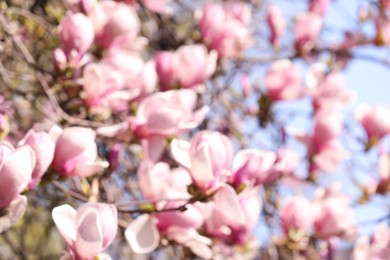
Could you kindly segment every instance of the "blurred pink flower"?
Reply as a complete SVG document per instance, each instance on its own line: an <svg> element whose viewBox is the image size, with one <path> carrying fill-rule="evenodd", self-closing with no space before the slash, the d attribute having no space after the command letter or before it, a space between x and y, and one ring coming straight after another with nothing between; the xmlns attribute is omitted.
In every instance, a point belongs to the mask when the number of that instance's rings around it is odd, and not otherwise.
<svg viewBox="0 0 390 260"><path fill-rule="evenodd" d="M73 176L88 177L109 166L107 162L96 161L97 157L97 146L95 142L96 133L91 128L75 127L70 127L64 129L57 139L56 144L54 157L52 165L53 169L57 171L61 175L66 177Z"/></svg>
<svg viewBox="0 0 390 260"><path fill-rule="evenodd" d="M291 231L296 232L308 232L312 225L312 219L313 219L311 211L311 205L309 201L305 198L300 196L296 196L294 197L290 197L285 200L280 209L280 217L281 225L284 235L289 236Z"/></svg>
<svg viewBox="0 0 390 260"><path fill-rule="evenodd" d="M28 146L20 147L16 149L9 143L5 141L0 142L0 209L8 206L11 202L14 199L25 189L31 180L32 175L34 168L36 164L36 157L34 152L32 148Z"/></svg>
<svg viewBox="0 0 390 260"><path fill-rule="evenodd" d="M140 100L145 96L153 92L157 84L157 76L154 62L152 61L145 62L140 58L128 52L120 50L112 50L104 57L104 62L114 68L119 72L122 77L123 81L123 86L122 88L128 92L127 98L132 99L136 99Z"/></svg>
<svg viewBox="0 0 390 260"><path fill-rule="evenodd" d="M144 154L146 158L152 161L157 161L163 151L164 141L166 137L179 135L196 127L202 122L208 110L207 106L194 111L196 104L196 93L190 89L183 89L181 90L172 90L164 92L158 92L144 98L139 105L136 117L130 119L130 127L135 136L142 139L142 145L144 150Z"/></svg>
<svg viewBox="0 0 390 260"><path fill-rule="evenodd" d="M218 186L221 178L225 171L229 170L233 159L234 152L232 144L228 138L218 132L203 131L196 134L192 139L190 145L188 142L181 140L174 140L171 144L171 151L174 158L178 163L186 167L190 172L195 185L203 192L207 193L210 190L215 190Z"/></svg>
<svg viewBox="0 0 390 260"><path fill-rule="evenodd" d="M90 8L88 15L92 22L94 27L95 33L95 40L96 44L103 48L109 48L112 42L118 37L123 37L123 35L127 35L134 40L140 30L140 22L136 12L133 7L125 4L112 1L100 1L102 2L97 2Z"/></svg>
<svg viewBox="0 0 390 260"><path fill-rule="evenodd" d="M282 12L280 8L274 5L271 5L267 10L267 23L271 33L270 37L270 41L272 45L277 46L281 45L280 44L280 39L286 29L286 22Z"/></svg>
<svg viewBox="0 0 390 260"><path fill-rule="evenodd" d="M93 25L91 21L88 17L81 13L77 13L73 14L71 13L67 13L64 18L61 22L58 29L61 42L64 52L69 59L73 51L75 52L75 56L79 57L85 53L89 49L93 42L94 38L94 32Z"/></svg>
<svg viewBox="0 0 390 260"><path fill-rule="evenodd" d="M326 13L328 9L330 4L330 0L310 0L309 9L309 11L319 14L320 16L324 16Z"/></svg>
<svg viewBox="0 0 390 260"><path fill-rule="evenodd" d="M282 60L278 60L273 62L266 72L264 80L267 90L267 94L270 99L274 101L293 100L297 99L303 96L302 80L300 71L298 67L293 63L290 60L284 59Z"/></svg>
<svg viewBox="0 0 390 260"><path fill-rule="evenodd" d="M367 236L363 236L358 239L355 244L352 256L352 260L365 260L369 259L376 260L382 260L387 259L390 254L390 230L389 226L385 223L381 223L376 226L373 234L371 235L370 240Z"/></svg>
<svg viewBox="0 0 390 260"><path fill-rule="evenodd" d="M53 161L55 149L55 142L50 135L45 132L36 132L33 130L29 130L25 136L18 144L20 146L28 145L34 150L36 157L36 164L34 170L32 174L32 178L28 186L30 190L35 188Z"/></svg>
<svg viewBox="0 0 390 260"><path fill-rule="evenodd" d="M325 68L322 64L318 64L313 66L307 75L307 79L308 89L307 91L309 95L313 96L313 106L315 110L322 109L336 109L344 107L351 105L355 101L356 97L356 93L349 89L345 88L346 83L346 79L341 73L337 72L331 72L325 75Z"/></svg>
<svg viewBox="0 0 390 260"><path fill-rule="evenodd" d="M322 29L323 21L322 17L316 13L310 12L299 14L296 19L295 30L295 44L298 49L303 52L309 51L315 46L317 42Z"/></svg>
<svg viewBox="0 0 390 260"><path fill-rule="evenodd" d="M362 125L366 132L368 138L367 142L371 145L376 144L379 140L390 132L390 119L389 121L390 108L382 105L377 105L371 106L367 104L363 103L363 104L358 105L355 111L355 117L358 122Z"/></svg>
<svg viewBox="0 0 390 260"><path fill-rule="evenodd" d="M205 46L197 44L199 45L191 45L181 46L175 53L175 69L176 75L178 80L182 86L188 88L205 82L215 72L217 60L217 53L213 51L208 52Z"/></svg>
<svg viewBox="0 0 390 260"><path fill-rule="evenodd" d="M102 203L86 203L77 210L66 204L61 206L55 207L52 212L52 217L57 227L72 253L73 253L76 259L80 259L93 260L98 254L109 246L114 239L117 232L118 225L117 210L115 206Z"/></svg>
<svg viewBox="0 0 390 260"><path fill-rule="evenodd" d="M230 58L238 55L251 45L252 39L251 40L252 35L248 28L251 18L251 13L249 5L239 2L234 3L229 3L224 5L215 3L206 4L196 15L199 23L203 40L210 49L215 49L218 53L219 57L226 57Z"/></svg>
<svg viewBox="0 0 390 260"><path fill-rule="evenodd" d="M348 197L340 193L339 192L339 185L334 185L329 187L317 189L312 203L314 226L315 233L319 239L328 240L333 237L337 237L345 239L354 239L357 234L357 226L354 219L353 210L349 204L350 202Z"/></svg>
<svg viewBox="0 0 390 260"><path fill-rule="evenodd" d="M176 81L181 87L188 88L195 87L209 79L214 73L216 69L217 59L217 53L214 51L208 52L205 46L199 44L197 45L188 45L182 46L174 52L170 52L166 51L157 53L155 58L156 64L156 70L160 79L161 89L166 90L175 87Z"/></svg>
<svg viewBox="0 0 390 260"><path fill-rule="evenodd" d="M6 210L6 214L1 214L0 219L0 234L5 231L12 227L12 225L16 223L24 214L27 206L27 197L25 196L17 195L8 205Z"/></svg>
<svg viewBox="0 0 390 260"><path fill-rule="evenodd" d="M233 186L237 188L242 184L250 185L248 184L253 183L256 185L260 185L276 178L272 175L277 172L272 171L274 165L276 161L276 153L269 151L262 151L254 149L245 149L238 152L234 158L232 169L232 175L230 176Z"/></svg>

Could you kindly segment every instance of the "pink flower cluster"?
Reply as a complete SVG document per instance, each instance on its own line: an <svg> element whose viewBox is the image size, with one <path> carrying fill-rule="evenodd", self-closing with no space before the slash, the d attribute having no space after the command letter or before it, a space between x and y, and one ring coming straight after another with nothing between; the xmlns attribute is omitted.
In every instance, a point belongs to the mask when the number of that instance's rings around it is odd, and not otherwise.
<svg viewBox="0 0 390 260"><path fill-rule="evenodd" d="M97 156L97 150L95 140L95 133L91 129L78 127L70 127L63 130L54 128L50 132L50 134L42 131L37 132L33 130L29 131L22 140L20 140L16 148L10 143L4 140L0 144L0 205L0 209L9 207L7 215L2 217L0 229L2 231L10 227L23 213L27 204L26 196L19 195L27 189L32 190L38 185L50 166L62 176L88 176L96 173L108 166L106 162L96 162Z"/></svg>
<svg viewBox="0 0 390 260"><path fill-rule="evenodd" d="M295 242L303 243L307 243L307 238L312 230L319 239L325 240L329 240L335 237L352 240L357 236L357 225L354 220L352 207L351 209L349 198L339 192L339 186L334 185L326 188L319 188L316 192L312 201L300 196L290 197L286 199L280 209L280 222L284 236Z"/></svg>
<svg viewBox="0 0 390 260"><path fill-rule="evenodd" d="M218 52L219 57L227 57L229 58L234 57L242 53L245 49L251 45L252 41L252 37L251 32L248 28L251 21L251 10L249 5L238 1L236 2L232 2L224 3L223 5L215 3L210 3L203 6L203 7L196 15L203 40L208 47Z"/></svg>

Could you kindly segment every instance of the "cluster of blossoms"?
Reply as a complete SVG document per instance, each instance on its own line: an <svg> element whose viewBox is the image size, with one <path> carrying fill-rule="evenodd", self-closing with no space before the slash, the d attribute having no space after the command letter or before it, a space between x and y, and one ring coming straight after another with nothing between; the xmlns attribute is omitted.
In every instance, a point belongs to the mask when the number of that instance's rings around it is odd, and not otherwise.
<svg viewBox="0 0 390 260"><path fill-rule="evenodd" d="M157 34L156 24L143 24L141 15L154 15L161 20L173 12L173 1L142 0L112 1L79 0L74 2L58 25L59 46L53 52L56 74L63 87L55 94L66 114L76 110L85 116L81 122L99 121L98 127L56 126L39 131L31 130L17 141L8 136L11 128L8 117L0 114L0 233L10 228L26 212L28 192L39 188L40 183L76 179L88 186L83 196L73 196L84 203L76 209L67 204L54 207L52 217L68 248L62 259L100 259L110 258L104 252L113 242L118 232L122 232L131 251L136 254L148 254L163 246L180 245L189 249L190 254L205 259L254 259L262 247L254 232L261 218L275 214L277 228L280 232L270 243L301 253L321 240L329 245L326 254L330 258L337 239L355 241L359 233L352 206L353 202L336 183L323 188L316 182L321 173L334 173L350 155L340 139L346 134L343 110L356 102L356 94L346 87L346 81L339 66L327 66L323 63L310 62L305 76L294 58L303 58L321 50L319 39L331 0L311 0L306 11L295 16L293 45L295 53L291 59L275 59L266 69L262 78L263 88L256 92L247 73L242 77L243 91L239 103L252 94L258 98L258 109L254 109L262 127L278 123L273 114L276 106L294 101L309 100L310 111L308 131L296 130L286 124L280 127L282 141L271 148L243 148L233 130L235 126L221 133L222 126L210 127L211 117L218 112L217 101L223 101L224 89L218 89L216 96L205 98L210 87L217 85L220 74L237 60L245 61L244 53L255 43L256 32L250 28L253 22L251 5L243 1L227 1L204 4L191 14L198 31L186 41L164 48L150 49L153 44L143 36L148 29ZM366 133L360 144L365 152L378 149L378 177L361 189L365 197L390 191L390 156L380 143L390 131L389 107L378 105L359 104L355 110L355 119ZM359 238L353 251L353 259L371 259L389 255L389 226L383 225L375 232L370 240L366 237ZM126 153L137 182L137 190L124 198L109 196L104 181L117 174L123 166L120 157L121 152ZM282 10L278 6L269 5L266 12L269 47L280 49L287 26ZM309 183L315 188L310 200L302 195L287 196L281 204L274 198L278 185L301 186ZM369 42L379 45L390 40L384 21L377 21L377 36ZM301 154L286 145L287 140L296 140L305 147ZM346 39L332 47L335 51L343 51L355 39ZM137 199L131 209L121 206L124 200ZM388 1L381 1L381 11L389 7ZM230 121L236 109L226 110ZM303 167L306 176L298 176ZM109 149L108 155L101 150Z"/></svg>

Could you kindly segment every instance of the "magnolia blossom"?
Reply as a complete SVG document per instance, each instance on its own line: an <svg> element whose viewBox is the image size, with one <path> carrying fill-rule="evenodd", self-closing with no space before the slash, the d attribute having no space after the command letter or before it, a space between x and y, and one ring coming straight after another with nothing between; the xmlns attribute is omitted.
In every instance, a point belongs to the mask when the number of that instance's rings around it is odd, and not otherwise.
<svg viewBox="0 0 390 260"><path fill-rule="evenodd" d="M250 46L252 40L251 37L251 32L247 29L251 19L251 14L249 5L240 2L236 2L223 5L215 3L206 4L197 14L197 17L201 31L202 37L209 48L216 50L220 57L235 57L248 47Z"/></svg>
<svg viewBox="0 0 390 260"><path fill-rule="evenodd" d="M210 236L221 239L221 241L230 244L234 244L243 245L252 239L251 233L257 223L261 209L261 203L256 193L258 190L247 190L236 196L235 192L230 193L231 188L221 187L221 190L218 190L215 196L214 202L209 203L206 208L202 209L205 215L205 232Z"/></svg>
<svg viewBox="0 0 390 260"><path fill-rule="evenodd" d="M310 70L306 76L306 80L308 85L308 94L313 96L313 106L315 110L322 109L336 109L350 105L356 98L356 94L354 91L345 88L346 83L346 79L341 73L337 72L331 72L325 75L325 66L322 64L317 64L312 66Z"/></svg>
<svg viewBox="0 0 390 260"><path fill-rule="evenodd" d="M371 106L365 103L358 106L355 111L355 117L358 122L362 125L366 132L368 139L368 145L372 145L379 141L383 137L389 133L390 133L390 122L389 118L390 108L382 105Z"/></svg>
<svg viewBox="0 0 390 260"><path fill-rule="evenodd" d="M156 67L156 71L158 75L160 87L160 89L164 91L170 89L175 84L177 79L176 80L175 70L180 68L177 68L177 64L175 62L175 52L169 51L159 51L154 57Z"/></svg>
<svg viewBox="0 0 390 260"><path fill-rule="evenodd" d="M298 196L290 197L285 200L280 209L280 217L281 225L284 235L290 236L290 232L308 232L312 225L312 221L311 204L306 198Z"/></svg>
<svg viewBox="0 0 390 260"><path fill-rule="evenodd" d="M81 13L77 13L73 14L72 13L68 13L61 22L58 29L60 38L64 52L68 58L75 56L71 58L77 58L77 60L89 49L93 42L94 38L94 32L93 25L90 19Z"/></svg>
<svg viewBox="0 0 390 260"><path fill-rule="evenodd" d="M142 100L138 109L136 117L132 119L130 123L133 132L137 137L146 140L143 144L146 152L146 156L154 161L160 156L163 148L163 142L166 137L173 136L183 133L198 126L204 118L207 111L207 106L193 112L196 104L196 93L192 90L188 89L182 90L173 90L165 92L158 92L147 97Z"/></svg>
<svg viewBox="0 0 390 260"><path fill-rule="evenodd" d="M97 146L95 142L96 133L92 129L79 127L71 127L63 130L56 142L55 152L52 165L54 170L58 171L61 176L77 176L86 177L96 173L106 167L108 167L108 163L96 161L97 157Z"/></svg>
<svg viewBox="0 0 390 260"><path fill-rule="evenodd" d="M2 213L0 216L0 234L5 231L12 227L24 214L27 206L27 197L25 196L17 195L9 204L6 208L2 209Z"/></svg>
<svg viewBox="0 0 390 260"><path fill-rule="evenodd" d="M36 156L36 164L34 170L32 174L32 178L28 186L30 190L35 188L35 187L40 181L52 162L54 157L55 147L55 142L50 135L45 132L35 132L34 130L30 130L20 142L19 141L19 146L27 145L31 147L34 151Z"/></svg>
<svg viewBox="0 0 390 260"><path fill-rule="evenodd" d="M280 43L280 39L286 28L286 22L282 12L280 8L276 6L273 5L268 8L267 13L267 23L271 33L270 38L270 42L275 46L279 46Z"/></svg>
<svg viewBox="0 0 390 260"><path fill-rule="evenodd" d="M155 65L153 61L144 62L142 59L126 51L120 50L111 50L108 54L104 59L105 63L110 65L118 71L122 77L123 81L123 89L128 92L127 98L134 99L141 99L145 96L150 93L155 89L157 82L157 75L155 69Z"/></svg>
<svg viewBox="0 0 390 260"><path fill-rule="evenodd" d="M36 158L35 154L33 150L30 146L23 146L15 149L10 143L4 141L0 143L0 209L7 207L27 186L31 180L32 174L36 164Z"/></svg>
<svg viewBox="0 0 390 260"><path fill-rule="evenodd" d="M114 1L100 1L102 2L97 2L89 8L88 13L87 11L89 17L92 21L95 33L95 41L100 47L104 48L108 48L113 42L116 38L121 37L128 37L135 39L137 35L140 30L140 22L136 12L133 7L130 6L123 3L119 3Z"/></svg>
<svg viewBox="0 0 390 260"><path fill-rule="evenodd" d="M141 164L138 171L139 186L145 198L149 200L174 199L178 198L181 199L185 199L190 198L190 194L188 194L187 190L187 186L192 183L191 177L188 171L182 167L171 169L167 163L161 162L154 164L151 162L144 161Z"/></svg>
<svg viewBox="0 0 390 260"><path fill-rule="evenodd" d="M202 236L195 230L203 224L203 216L195 206L188 205L186 212L180 212L176 211L159 213L154 217L150 215L145 214L138 217L128 225L125 231L125 237L131 248L136 254L146 254L155 250L159 244L161 236L165 237L189 248L195 254L204 259L211 259L212 253L209 247L211 241L209 238ZM173 207L175 203L167 205L167 208Z"/></svg>
<svg viewBox="0 0 390 260"><path fill-rule="evenodd" d="M188 46L182 46L176 51L175 56L175 72L179 82L184 87L192 87L196 85L204 82L215 72L217 59L217 54L214 50L208 53L206 48L202 45L190 45Z"/></svg>
<svg viewBox="0 0 390 260"><path fill-rule="evenodd" d="M234 158L232 169L233 173L230 177L234 187L238 187L242 184L249 184L253 181L256 185L260 185L275 179L277 172L273 171L273 167L277 159L276 154L270 151L262 151L254 149L245 149L238 152Z"/></svg>
<svg viewBox="0 0 390 260"><path fill-rule="evenodd" d="M175 52L164 51L157 53L155 58L156 64L156 70L160 80L161 88L165 90L171 88L177 81L183 88L190 88L205 82L215 72L217 60L217 53L214 51L208 52L205 46L199 44L197 45L188 45L182 46Z"/></svg>
<svg viewBox="0 0 390 260"><path fill-rule="evenodd" d="M171 151L173 156L177 162L187 168L190 172L195 185L202 191L207 193L208 190L214 190L219 184L220 180L223 176L224 172L230 168L233 158L234 151L230 140L225 136L218 132L202 131L195 135L191 141L191 143L181 140L174 140L171 145Z"/></svg>
<svg viewBox="0 0 390 260"><path fill-rule="evenodd" d="M86 203L77 210L66 204L61 206L55 207L52 212L53 219L57 227L69 248L75 259L80 259L93 260L102 251L108 247L114 239L117 232L118 224L116 207L112 205L101 203Z"/></svg>
<svg viewBox="0 0 390 260"><path fill-rule="evenodd" d="M357 227L354 220L353 210L350 206L349 198L339 192L340 186L334 185L327 188L319 188L316 192L312 204L313 212L314 230L317 237L324 240L328 240L333 237L337 237L345 239L354 239L357 233Z"/></svg>
<svg viewBox="0 0 390 260"><path fill-rule="evenodd" d="M390 254L390 230L389 226L385 223L381 223L375 227L374 232L370 238L363 236L358 239L355 245L352 256L352 260L381 259L387 259Z"/></svg>
<svg viewBox="0 0 390 260"><path fill-rule="evenodd" d="M134 97L130 91L123 88L124 80L120 72L111 66L103 63L102 64L90 63L84 68L83 75L83 88L85 96L85 104L93 111L99 112L103 108L111 108L115 110L124 110L128 107L126 103Z"/></svg>
<svg viewBox="0 0 390 260"><path fill-rule="evenodd" d="M297 99L303 96L302 80L300 71L297 65L296 65L289 60L285 59L273 62L266 72L264 80L267 90L267 94L270 99L274 101L292 100Z"/></svg>
<svg viewBox="0 0 390 260"><path fill-rule="evenodd" d="M341 134L343 130L343 119L340 113L330 110L320 110L315 114L313 132L311 135L291 131L292 134L300 141L306 145L308 150L308 154L310 159L310 172L321 170L325 172L332 172L336 170L342 160L348 156L349 154L343 150L339 141L338 138Z"/></svg>
<svg viewBox="0 0 390 260"><path fill-rule="evenodd" d="M312 12L307 12L297 16L296 20L295 29L295 43L298 49L305 52L310 50L314 47L317 42L322 28L323 22L322 17L316 13Z"/></svg>
<svg viewBox="0 0 390 260"><path fill-rule="evenodd" d="M309 11L319 14L319 15L324 16L326 13L330 4L330 0L310 0Z"/></svg>

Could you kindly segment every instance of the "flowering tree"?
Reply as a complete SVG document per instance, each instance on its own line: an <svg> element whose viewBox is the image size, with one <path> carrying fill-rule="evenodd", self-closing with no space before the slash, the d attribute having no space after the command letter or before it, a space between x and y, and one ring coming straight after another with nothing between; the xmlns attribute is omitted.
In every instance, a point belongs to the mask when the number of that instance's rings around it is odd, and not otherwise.
<svg viewBox="0 0 390 260"><path fill-rule="evenodd" d="M365 48L384 50L390 46L390 1L382 0L364 3L355 11L356 29L338 31L338 37L326 36L328 9L337 8L338 1L322 0L303 1L288 11L286 2L247 0L238 1L133 0L113 1L109 0L25 1L8 0L0 3L0 254L0 259L123 259L144 258L195 259L337 259L389 259L390 241L388 192L390 188L390 148L386 137L390 130L390 108L383 104L357 104L356 94L344 73L353 59L364 59L388 67L388 59L364 54ZM366 210L375 207L381 209L382 216L377 217Z"/></svg>

